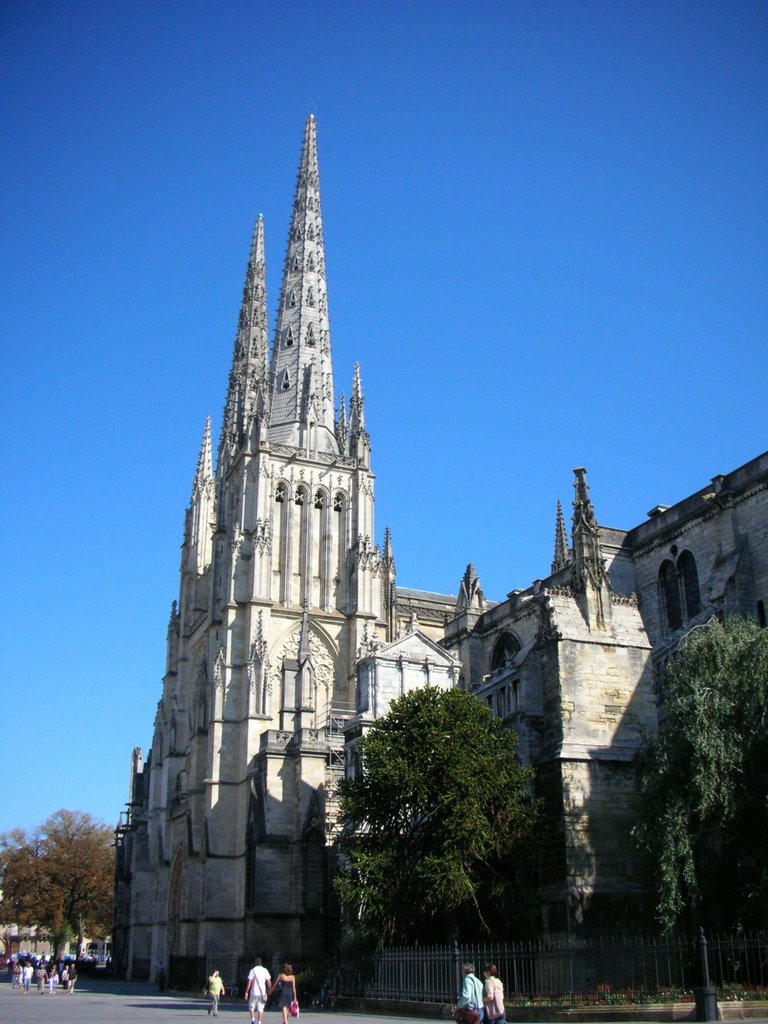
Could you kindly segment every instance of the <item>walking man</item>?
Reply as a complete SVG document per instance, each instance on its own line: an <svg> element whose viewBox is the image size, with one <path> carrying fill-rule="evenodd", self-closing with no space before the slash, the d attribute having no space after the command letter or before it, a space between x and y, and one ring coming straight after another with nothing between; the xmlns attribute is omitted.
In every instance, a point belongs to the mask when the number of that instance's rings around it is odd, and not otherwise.
<svg viewBox="0 0 768 1024"><path fill-rule="evenodd" d="M245 1000L249 1003L250 1019L251 1024L255 1024L257 1018L258 1024L262 1024L263 1012L271 987L271 977L269 972L262 964L261 959L257 957L254 961L254 965L249 973L245 996Z"/></svg>

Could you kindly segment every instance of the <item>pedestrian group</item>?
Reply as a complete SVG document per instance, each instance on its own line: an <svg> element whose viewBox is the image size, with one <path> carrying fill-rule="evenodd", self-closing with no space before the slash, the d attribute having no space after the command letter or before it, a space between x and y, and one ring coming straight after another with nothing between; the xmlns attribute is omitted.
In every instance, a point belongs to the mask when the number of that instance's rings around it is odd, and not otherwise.
<svg viewBox="0 0 768 1024"><path fill-rule="evenodd" d="M251 1024L262 1024L264 1010L268 1000L273 996L277 1001L277 1006L281 1011L283 1024L288 1024L288 1016L299 1017L299 1006L297 998L296 980L291 963L284 963L280 972L273 982L269 971L264 967L260 958L255 958L254 965L248 975L244 999L248 1004ZM208 979L204 993L209 999L208 1015L218 1016L219 999L226 991L218 970L214 970Z"/></svg>
<svg viewBox="0 0 768 1024"><path fill-rule="evenodd" d="M59 987L69 994L73 994L78 976L75 963L70 961L47 961L45 957L37 958L28 957L20 960L14 959L8 963L12 978L12 988L20 991L27 996L31 989L33 978L36 982L38 994L43 995L47 992L53 996Z"/></svg>

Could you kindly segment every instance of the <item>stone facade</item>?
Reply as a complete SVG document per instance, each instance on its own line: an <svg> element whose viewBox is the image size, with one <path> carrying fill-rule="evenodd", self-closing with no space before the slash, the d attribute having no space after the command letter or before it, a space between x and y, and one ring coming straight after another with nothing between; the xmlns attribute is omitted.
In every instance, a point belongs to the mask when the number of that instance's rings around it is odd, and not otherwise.
<svg viewBox="0 0 768 1024"><path fill-rule="evenodd" d="M715 477L708 486L671 507L654 507L646 521L626 532L598 525L582 468L575 471L572 532L569 540L559 502L556 515L555 550L550 575L525 590L514 590L502 604L489 605L471 564L462 580L454 618L445 625L443 645L461 661L462 684L471 688L517 733L520 760L536 768L536 788L545 809L545 842L539 874L543 926L551 933L632 925L642 892L631 842L633 777L632 762L644 734L653 734L663 716L663 670L686 633L709 619L734 614L753 616L765 627L768 602L768 457L766 453L727 475Z"/></svg>
<svg viewBox="0 0 768 1024"><path fill-rule="evenodd" d="M390 532L379 548L374 539L374 484L359 367L353 372L350 402L335 406L314 117L306 123L273 345L268 345L262 220L254 231L214 472L210 423L206 423L184 527L179 592L168 623L166 668L150 752L133 751L128 817L118 828L114 960L128 976L150 976L173 958L264 953L305 965L322 959L334 943L337 914L331 890L337 815L333 789L344 768L356 771L358 740L396 696L423 685L462 686L475 692L518 736L521 761L536 767L537 789L546 812L539 880L544 928L552 932L619 923L641 896L630 847L632 763L643 733L656 729L658 684L664 664L686 630L714 615L738 610L764 621L768 602L768 454L761 457L626 532L598 524L583 469L577 469L570 538L558 504L553 562L549 574L497 604L487 601L471 564L453 596L397 587Z"/></svg>

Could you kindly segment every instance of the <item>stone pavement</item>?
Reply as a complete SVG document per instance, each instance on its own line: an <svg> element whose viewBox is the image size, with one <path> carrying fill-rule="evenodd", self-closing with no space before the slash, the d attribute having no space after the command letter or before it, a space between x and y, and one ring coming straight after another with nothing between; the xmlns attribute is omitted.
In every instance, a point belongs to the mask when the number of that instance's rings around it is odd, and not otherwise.
<svg viewBox="0 0 768 1024"><path fill-rule="evenodd" d="M12 987L4 970L0 985L0 1023L5 1024L92 1024L187 1024L196 1021L201 1024L211 1020L207 1013L209 1002L202 997L158 992L156 986L145 983L119 981L108 978L79 978L74 996L60 990L54 995L39 995L35 984L27 997ZM378 1016L374 1018L361 1014L309 1010L300 1014L299 1023L305 1017L314 1024L362 1024L368 1019L381 1024L425 1024L424 1019ZM219 1016L222 1024L249 1024L248 1006L242 998L233 999L227 997L220 1003ZM270 1010L264 1014L264 1024L281 1024L280 1011Z"/></svg>
<svg viewBox="0 0 768 1024"><path fill-rule="evenodd" d="M105 977L79 979L75 994L71 996L61 990L52 996L38 994L35 985L27 997L12 988L6 971L0 979L0 1024L120 1024L188 1024L197 1020L201 1024L210 1020L207 1013L208 1001L200 997L157 992L156 986L145 983L120 981ZM304 1019L307 1024L425 1024L425 1018L363 1014L344 1011L327 1011L303 1010L298 1024ZM221 1024L249 1024L249 1015L244 999L225 998L220 1005ZM282 1024L279 1011L271 1010L264 1014L264 1024ZM749 1024L768 1024L764 1016L761 1020L752 1019ZM738 1017L723 1014L732 1020Z"/></svg>

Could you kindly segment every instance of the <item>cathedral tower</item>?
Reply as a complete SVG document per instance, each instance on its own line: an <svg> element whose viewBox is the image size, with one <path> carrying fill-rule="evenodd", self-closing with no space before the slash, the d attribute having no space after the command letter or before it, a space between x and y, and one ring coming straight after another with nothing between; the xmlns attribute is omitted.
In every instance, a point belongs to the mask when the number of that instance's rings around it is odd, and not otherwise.
<svg viewBox="0 0 768 1024"><path fill-rule="evenodd" d="M323 955L329 912L330 843L335 825L334 786L339 770L340 721L353 710L355 661L363 638L390 639L394 565L388 538L384 560L373 538L374 485L359 366L353 369L350 406L335 411L315 119L310 115L305 126L271 358L268 345L264 222L260 216L253 232L214 473L209 422L206 426L185 524L179 599L169 623L167 667L150 756L133 770L143 775L131 811L131 883L115 952L129 976L161 962L172 972L180 957L279 949L304 962Z"/></svg>

